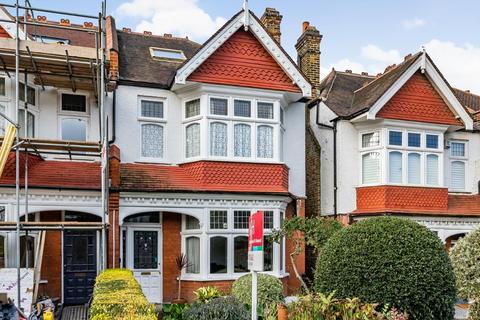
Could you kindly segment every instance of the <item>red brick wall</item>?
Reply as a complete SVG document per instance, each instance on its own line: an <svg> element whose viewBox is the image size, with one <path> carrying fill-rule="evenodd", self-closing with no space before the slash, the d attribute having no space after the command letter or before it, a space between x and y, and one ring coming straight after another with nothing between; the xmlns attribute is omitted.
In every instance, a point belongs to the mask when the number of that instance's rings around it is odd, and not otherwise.
<svg viewBox="0 0 480 320"><path fill-rule="evenodd" d="M107 263L109 268L119 267L120 257L120 245L121 237L118 218L119 216L119 192L114 190L120 186L120 149L114 145L110 147L109 160L109 175L111 182L111 188L109 195L109 218L108 241L108 254ZM115 263L113 259L113 250L115 246Z"/></svg>
<svg viewBox="0 0 480 320"><path fill-rule="evenodd" d="M286 245L285 261L286 263L286 270L290 275L286 280L286 292L289 294L293 294L299 291L301 286L299 281L296 277L294 272L290 254L294 251L295 246L294 241L290 241L287 238ZM286 218L290 218L295 215L305 217L305 199L299 199L299 200L291 202L287 207L285 214ZM296 264L297 270L300 275L304 275L306 270L305 246L303 244L301 252L296 258ZM300 232L293 236L296 237L303 238L303 236Z"/></svg>
<svg viewBox="0 0 480 320"><path fill-rule="evenodd" d="M433 123L452 125L463 125L455 116L425 75L417 71L378 113L378 117L384 118Z"/></svg>
<svg viewBox="0 0 480 320"><path fill-rule="evenodd" d="M47 295L51 297L56 297L61 298L62 286L62 258L61 253L62 235L62 231L47 231L46 234L44 252L42 263L41 276L41 280L47 280L49 284L39 286L39 295ZM61 221L61 213L57 211L53 212L41 212L41 221Z"/></svg>
<svg viewBox="0 0 480 320"><path fill-rule="evenodd" d="M300 92L299 86L294 85L292 81L289 77L260 43L251 32L241 29L234 34L222 45L187 78L190 81L239 86L295 92Z"/></svg>
<svg viewBox="0 0 480 320"><path fill-rule="evenodd" d="M177 298L178 290L178 285L177 278L179 274L176 267L176 259L179 255L181 251L181 215L177 213L169 213L165 212L163 215L163 227L162 225L163 233L163 297L164 301L171 301ZM186 294L188 289L183 292Z"/></svg>
<svg viewBox="0 0 480 320"><path fill-rule="evenodd" d="M356 194L357 210L361 211L376 210L417 210L421 211L436 210L448 210L448 188L442 188L415 187L395 186L373 186L371 187L361 187L357 188Z"/></svg>

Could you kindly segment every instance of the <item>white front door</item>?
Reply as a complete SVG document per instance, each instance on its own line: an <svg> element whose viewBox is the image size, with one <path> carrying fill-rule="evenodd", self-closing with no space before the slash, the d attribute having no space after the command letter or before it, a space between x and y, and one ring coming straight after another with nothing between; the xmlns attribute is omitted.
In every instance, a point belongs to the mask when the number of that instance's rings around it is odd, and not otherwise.
<svg viewBox="0 0 480 320"><path fill-rule="evenodd" d="M136 279L140 284L145 295L149 302L154 303L162 303L163 297L163 285L161 257L162 239L162 233L161 228L143 227L127 227L127 267L133 271Z"/></svg>

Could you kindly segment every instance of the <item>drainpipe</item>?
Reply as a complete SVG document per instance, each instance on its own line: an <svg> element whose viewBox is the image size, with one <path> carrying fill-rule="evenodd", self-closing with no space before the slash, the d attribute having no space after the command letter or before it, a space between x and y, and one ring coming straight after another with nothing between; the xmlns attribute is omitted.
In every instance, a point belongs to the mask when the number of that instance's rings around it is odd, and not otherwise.
<svg viewBox="0 0 480 320"><path fill-rule="evenodd" d="M114 88L113 92L112 111L112 138L113 139L109 140L109 145L114 143L116 139L116 91Z"/></svg>
<svg viewBox="0 0 480 320"><path fill-rule="evenodd" d="M329 125L325 124L319 122L319 110L320 102L324 101L323 96L317 101L316 120L316 124L321 127L329 129L333 131L333 160L334 186L334 219L337 219L338 212L337 191L338 187L337 170L337 126L338 118L332 120L333 125Z"/></svg>

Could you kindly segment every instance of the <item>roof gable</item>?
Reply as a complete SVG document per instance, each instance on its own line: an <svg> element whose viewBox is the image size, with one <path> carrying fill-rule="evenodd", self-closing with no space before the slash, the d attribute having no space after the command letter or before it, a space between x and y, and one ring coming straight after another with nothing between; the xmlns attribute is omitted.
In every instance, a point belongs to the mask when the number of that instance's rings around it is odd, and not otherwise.
<svg viewBox="0 0 480 320"><path fill-rule="evenodd" d="M243 10L237 14L228 22L201 47L193 57L185 62L183 66L178 69L175 79L175 83L180 84L185 84L188 78L228 40L234 36L238 37L237 31L242 27L252 35L283 71L294 85L297 86L305 97L311 96L311 85L307 79L288 55L266 30L256 16L251 11ZM252 87L252 85L247 86Z"/></svg>
<svg viewBox="0 0 480 320"><path fill-rule="evenodd" d="M300 88L292 82L290 78L261 44L250 31L246 31L242 28L238 30L226 41L207 59L186 79L189 81L240 86L296 92L301 92Z"/></svg>
<svg viewBox="0 0 480 320"><path fill-rule="evenodd" d="M419 71L417 71L395 94L380 110L377 114L378 117L389 119L405 120L430 123L462 126L462 124L451 110L426 76Z"/></svg>

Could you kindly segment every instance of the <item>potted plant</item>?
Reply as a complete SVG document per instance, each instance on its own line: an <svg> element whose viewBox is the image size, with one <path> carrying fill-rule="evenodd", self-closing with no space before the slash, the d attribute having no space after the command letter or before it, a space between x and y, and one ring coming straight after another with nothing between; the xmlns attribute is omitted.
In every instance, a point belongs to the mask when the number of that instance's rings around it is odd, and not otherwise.
<svg viewBox="0 0 480 320"><path fill-rule="evenodd" d="M178 273L178 294L177 299L173 300L173 303L180 304L185 304L186 300L182 298L181 291L181 277L182 271L190 266L191 266L191 264L188 260L187 256L183 253L181 253L176 259L176 265Z"/></svg>

